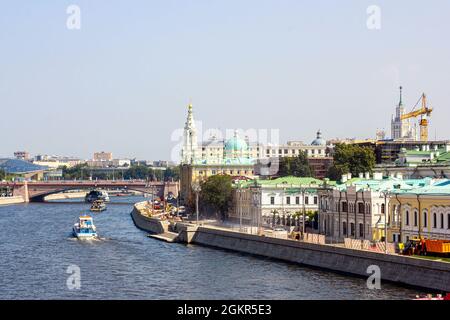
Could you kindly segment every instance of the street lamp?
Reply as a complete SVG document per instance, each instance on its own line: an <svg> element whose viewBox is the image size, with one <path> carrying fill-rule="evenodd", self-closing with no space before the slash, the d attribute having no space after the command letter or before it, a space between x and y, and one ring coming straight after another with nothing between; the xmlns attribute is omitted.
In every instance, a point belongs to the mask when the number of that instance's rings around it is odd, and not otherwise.
<svg viewBox="0 0 450 320"><path fill-rule="evenodd" d="M388 217L388 213L387 198L390 197L391 192L390 191L389 189L385 189L387 190L382 190L380 193L380 197L384 198L384 213L385 219L384 217L385 222L384 222L385 244L385 254L387 254L387 229Z"/></svg>
<svg viewBox="0 0 450 320"><path fill-rule="evenodd" d="M201 190L201 187L199 183L197 182L196 182L192 184L192 188L194 192L196 195L196 222L198 225L199 221L199 194Z"/></svg>
<svg viewBox="0 0 450 320"><path fill-rule="evenodd" d="M305 233L305 219L306 214L305 199L305 188L303 187L301 188L302 198L302 207L303 211L302 216L303 216L302 220L302 238L304 241Z"/></svg>
<svg viewBox="0 0 450 320"><path fill-rule="evenodd" d="M241 186L239 183L238 187L237 191L236 189L238 195L237 200L237 208L239 212L239 231L242 232L242 193L243 191Z"/></svg>

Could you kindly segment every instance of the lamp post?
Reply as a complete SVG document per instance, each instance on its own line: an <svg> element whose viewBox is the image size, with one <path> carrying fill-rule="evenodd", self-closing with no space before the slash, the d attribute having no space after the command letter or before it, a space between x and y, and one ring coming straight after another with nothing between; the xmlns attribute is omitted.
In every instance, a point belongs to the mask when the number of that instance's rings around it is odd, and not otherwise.
<svg viewBox="0 0 450 320"><path fill-rule="evenodd" d="M194 192L196 195L196 223L199 224L199 194L201 190L201 187L199 183L197 182L196 182L192 184L192 188Z"/></svg>
<svg viewBox="0 0 450 320"><path fill-rule="evenodd" d="M305 188L303 187L301 188L302 198L302 212L303 210L302 214L303 218L302 219L302 240L304 240L305 230L306 209L305 204Z"/></svg>
<svg viewBox="0 0 450 320"><path fill-rule="evenodd" d="M385 254L387 254L387 234L388 226L387 228L388 220L388 213L387 198L390 197L390 190L388 189L384 190L383 189L380 193L381 197L384 198L384 213L385 219L384 217L385 223L384 223L385 243Z"/></svg>

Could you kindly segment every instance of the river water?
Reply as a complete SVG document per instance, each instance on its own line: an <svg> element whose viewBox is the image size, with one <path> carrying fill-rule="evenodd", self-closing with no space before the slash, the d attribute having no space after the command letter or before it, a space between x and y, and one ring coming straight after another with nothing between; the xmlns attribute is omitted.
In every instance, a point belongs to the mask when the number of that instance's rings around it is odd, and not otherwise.
<svg viewBox="0 0 450 320"><path fill-rule="evenodd" d="M26 204L0 207L0 299L408 299L414 297L417 291L382 282L380 290L367 290L366 280L258 257L193 245L171 244L148 238L146 233L136 228L130 216L133 202L143 201L142 197L113 197L107 211L94 215L94 221L101 240L90 242L78 241L71 236L71 229L79 214L88 211L90 205L77 201ZM73 281L73 275L67 272L70 266L80 267L79 289L67 285L69 277Z"/></svg>

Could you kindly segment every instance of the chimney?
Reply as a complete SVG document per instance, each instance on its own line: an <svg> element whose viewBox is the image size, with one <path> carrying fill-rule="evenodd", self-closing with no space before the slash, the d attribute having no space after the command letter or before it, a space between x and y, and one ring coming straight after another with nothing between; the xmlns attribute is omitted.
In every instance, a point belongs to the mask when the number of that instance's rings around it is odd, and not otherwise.
<svg viewBox="0 0 450 320"><path fill-rule="evenodd" d="M347 173L347 178L348 180L352 179L352 174L351 173Z"/></svg>
<svg viewBox="0 0 450 320"><path fill-rule="evenodd" d="M370 172L366 172L365 175L365 179L369 180L370 178Z"/></svg>
<svg viewBox="0 0 450 320"><path fill-rule="evenodd" d="M373 175L373 179L376 180L382 180L383 178L383 174L380 172L374 172Z"/></svg>
<svg viewBox="0 0 450 320"><path fill-rule="evenodd" d="M363 179L364 178L364 174L363 173L359 173L359 178Z"/></svg>
<svg viewBox="0 0 450 320"><path fill-rule="evenodd" d="M341 178L341 182L343 183L347 182L347 176L348 178L347 174L343 174Z"/></svg>

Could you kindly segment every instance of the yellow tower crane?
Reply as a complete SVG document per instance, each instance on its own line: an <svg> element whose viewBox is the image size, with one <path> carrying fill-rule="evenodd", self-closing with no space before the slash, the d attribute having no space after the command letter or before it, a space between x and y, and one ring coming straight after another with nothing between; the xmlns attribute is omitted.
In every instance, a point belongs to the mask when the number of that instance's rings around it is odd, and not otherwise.
<svg viewBox="0 0 450 320"><path fill-rule="evenodd" d="M414 107L412 111L408 113L401 115L401 120L403 120L411 118L415 118L420 116L419 124L420 128L420 141L428 141L428 117L431 116L431 111L432 113L433 109L427 106L427 101L425 93L423 93L421 97ZM414 110L418 104L421 99L422 104L421 108L417 110Z"/></svg>

